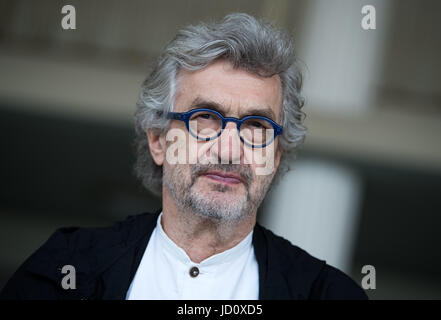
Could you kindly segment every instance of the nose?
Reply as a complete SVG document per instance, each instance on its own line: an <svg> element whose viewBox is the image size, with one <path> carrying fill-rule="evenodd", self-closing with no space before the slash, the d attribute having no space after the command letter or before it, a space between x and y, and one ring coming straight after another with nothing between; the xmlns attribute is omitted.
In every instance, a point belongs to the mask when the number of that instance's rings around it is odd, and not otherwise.
<svg viewBox="0 0 441 320"><path fill-rule="evenodd" d="M217 143L214 147L218 157L220 163L240 164L240 162L243 156L242 144L238 133L237 126L234 122L227 122L226 126L221 135L217 138Z"/></svg>

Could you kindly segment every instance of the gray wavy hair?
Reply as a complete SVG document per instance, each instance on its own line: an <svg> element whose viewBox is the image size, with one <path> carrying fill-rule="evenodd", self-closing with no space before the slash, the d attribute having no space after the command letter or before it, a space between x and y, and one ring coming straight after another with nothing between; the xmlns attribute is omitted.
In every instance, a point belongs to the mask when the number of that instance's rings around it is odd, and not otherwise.
<svg viewBox="0 0 441 320"><path fill-rule="evenodd" d="M276 183L285 172L289 170L289 160L294 158L298 147L304 140L306 129L302 123L305 114L301 110L304 104L304 100L300 93L302 82L302 75L294 52L293 41L288 34L274 27L271 23L258 20L250 15L241 13L235 13L225 16L220 22L202 23L186 27L180 30L172 41L167 45L150 74L143 83L135 115L135 125L136 137L134 142L136 150L135 175L141 180L143 186L159 197L162 193L162 167L155 164L150 153L146 133L147 128L153 130L157 133L165 133L169 128L170 120L165 118L165 113L173 110L175 95L177 88L177 76L180 69L195 70L202 69L217 59L225 59L233 64L234 68L240 68L263 77L270 77L277 74L281 80L282 89L281 124L283 128L283 133L279 138L279 148L283 151L279 167L274 179Z"/></svg>

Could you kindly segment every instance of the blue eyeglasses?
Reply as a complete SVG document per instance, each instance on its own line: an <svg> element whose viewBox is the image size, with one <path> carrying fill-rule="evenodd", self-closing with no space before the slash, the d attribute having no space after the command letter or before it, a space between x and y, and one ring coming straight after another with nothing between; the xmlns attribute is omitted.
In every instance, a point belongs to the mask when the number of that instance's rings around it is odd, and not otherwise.
<svg viewBox="0 0 441 320"><path fill-rule="evenodd" d="M246 116L241 119L230 117L225 117L220 113L211 109L201 108L197 108L184 113L172 112L167 113L167 119L179 120L184 122L188 131L198 140L207 141L215 139L221 135L226 126L229 121L236 123L240 140L245 144L253 148L261 148L265 147L275 140L276 136L281 134L283 128L272 120L263 116Z"/></svg>

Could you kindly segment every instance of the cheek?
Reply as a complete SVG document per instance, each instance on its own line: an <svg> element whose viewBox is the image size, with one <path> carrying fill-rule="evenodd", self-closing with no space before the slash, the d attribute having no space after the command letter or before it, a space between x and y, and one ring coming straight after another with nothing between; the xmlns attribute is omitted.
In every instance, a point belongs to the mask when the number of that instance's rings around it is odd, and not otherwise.
<svg viewBox="0 0 441 320"><path fill-rule="evenodd" d="M254 168L264 166L266 157L266 152L265 148L257 148L253 149L249 147L245 146L244 149L244 159L245 163L250 165L251 168Z"/></svg>
<svg viewBox="0 0 441 320"><path fill-rule="evenodd" d="M265 195L268 188L272 181L273 177L273 175L254 175L253 183L252 184L249 189L250 194L250 198L255 199L253 200L260 199Z"/></svg>
<svg viewBox="0 0 441 320"><path fill-rule="evenodd" d="M277 164L276 161L276 157L274 149L274 146L270 145L265 148L257 148L253 149L249 148L244 148L245 163L250 165L253 171L253 174L257 177L272 175Z"/></svg>
<svg viewBox="0 0 441 320"><path fill-rule="evenodd" d="M191 182L191 169L189 165L185 164L170 164L166 162L164 164L164 177L165 175L169 181L170 179L172 183L179 185L183 185L188 186Z"/></svg>

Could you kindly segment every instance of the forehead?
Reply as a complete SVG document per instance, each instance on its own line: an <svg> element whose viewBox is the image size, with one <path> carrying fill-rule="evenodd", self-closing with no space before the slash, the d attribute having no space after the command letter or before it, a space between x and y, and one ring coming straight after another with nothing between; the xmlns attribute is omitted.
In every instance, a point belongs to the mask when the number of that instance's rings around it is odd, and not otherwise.
<svg viewBox="0 0 441 320"><path fill-rule="evenodd" d="M200 70L196 71L180 70L178 77L178 90L176 96L174 112L183 112L191 109L194 101L212 101L221 106L226 115L239 117L247 114L248 110L267 109L276 116L272 119L278 121L279 117L281 102L281 86L280 77L277 75L270 77L262 77L250 73L242 69L235 69L232 64L223 60L219 60Z"/></svg>

